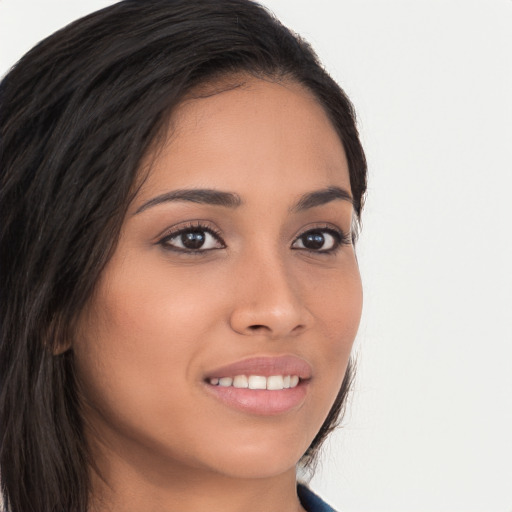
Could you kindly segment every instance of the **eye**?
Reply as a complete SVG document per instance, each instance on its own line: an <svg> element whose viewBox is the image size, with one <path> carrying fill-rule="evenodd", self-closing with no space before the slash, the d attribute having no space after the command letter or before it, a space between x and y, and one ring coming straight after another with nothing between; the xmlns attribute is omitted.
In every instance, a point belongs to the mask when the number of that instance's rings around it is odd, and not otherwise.
<svg viewBox="0 0 512 512"><path fill-rule="evenodd" d="M336 251L342 244L350 244L350 238L344 233L331 228L315 228L307 231L297 238L292 245L292 249L304 249L310 251L322 253L327 253Z"/></svg>
<svg viewBox="0 0 512 512"><path fill-rule="evenodd" d="M225 244L219 234L209 227L199 225L182 228L166 235L159 243L166 249L181 252L187 252L191 253L204 252L212 250L225 248Z"/></svg>

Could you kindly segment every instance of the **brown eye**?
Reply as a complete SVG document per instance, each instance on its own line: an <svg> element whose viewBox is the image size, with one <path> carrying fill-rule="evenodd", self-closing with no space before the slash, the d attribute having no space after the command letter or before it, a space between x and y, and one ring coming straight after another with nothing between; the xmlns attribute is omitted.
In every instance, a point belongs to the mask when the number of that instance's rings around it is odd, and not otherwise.
<svg viewBox="0 0 512 512"><path fill-rule="evenodd" d="M179 230L166 236L160 243L167 249L184 252L202 252L210 250L224 248L225 246L219 235L218 235L211 230L205 227L194 227Z"/></svg>
<svg viewBox="0 0 512 512"><path fill-rule="evenodd" d="M301 238L303 244L305 248L315 250L319 250L323 248L326 241L326 237L320 231L315 233L309 233L305 235Z"/></svg>
<svg viewBox="0 0 512 512"><path fill-rule="evenodd" d="M292 249L302 249L319 252L329 252L337 249L343 241L343 235L332 229L314 229L306 232L299 236L292 245Z"/></svg>
<svg viewBox="0 0 512 512"><path fill-rule="evenodd" d="M179 238L181 245L185 248L195 250L200 249L204 244L207 238L205 233L200 231L195 231L193 232L182 233Z"/></svg>

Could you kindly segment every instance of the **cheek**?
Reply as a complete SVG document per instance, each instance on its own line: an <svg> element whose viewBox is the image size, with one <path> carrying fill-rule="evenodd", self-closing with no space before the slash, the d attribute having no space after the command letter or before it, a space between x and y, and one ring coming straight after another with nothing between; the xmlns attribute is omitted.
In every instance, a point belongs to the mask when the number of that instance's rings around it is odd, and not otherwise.
<svg viewBox="0 0 512 512"><path fill-rule="evenodd" d="M350 271L346 271L339 275L323 281L310 296L309 306L315 317L321 341L317 355L321 366L325 370L324 392L330 408L341 386L353 345L358 329L361 316L363 297L361 280L357 266L355 263Z"/></svg>
<svg viewBox="0 0 512 512"><path fill-rule="evenodd" d="M345 281L342 289L337 291L333 294L334 298L326 303L323 309L324 313L323 322L327 337L335 347L344 352L350 351L358 330L362 309L362 289L360 280L358 278L350 282Z"/></svg>
<svg viewBox="0 0 512 512"><path fill-rule="evenodd" d="M351 346L357 332L361 316L363 298L362 285L358 268L354 260L349 266L331 274L333 275L316 276L315 282L310 281L305 292L306 298L305 300L327 342L341 350L346 350L347 344Z"/></svg>
<svg viewBox="0 0 512 512"><path fill-rule="evenodd" d="M166 264L143 265L126 259L121 263L113 259L105 274L107 278L100 281L93 299L81 322L82 329L75 343L76 357L82 379L92 394L100 400L112 393L112 400L121 400L121 392L134 399L149 400L152 394L158 400L162 390L176 387L195 370L196 357L208 342L208 335L221 315L214 293L218 286L217 280L210 276L198 276L197 270L185 270L179 273L172 272Z"/></svg>
<svg viewBox="0 0 512 512"><path fill-rule="evenodd" d="M341 388L346 372L354 340L356 336L362 311L362 288L358 270L348 274L344 273L341 277L327 279L315 288L310 288L309 299L308 303L310 311L314 314L316 330L314 338L315 348L312 356L316 362L315 367L319 371L314 375L315 383L309 406L309 416L305 419L310 443L322 426L331 410Z"/></svg>
<svg viewBox="0 0 512 512"><path fill-rule="evenodd" d="M140 349L154 350L159 344L177 349L181 344L190 348L190 340L183 339L199 335L203 331L207 331L214 314L216 281L201 279L193 269L177 272L163 263L156 265L149 265L141 271L136 269L141 267L133 263L129 269L122 268L115 274L111 273L109 280L101 284L97 296L93 315L100 328L114 343L118 340L126 349L126 341L140 344Z"/></svg>
<svg viewBox="0 0 512 512"><path fill-rule="evenodd" d="M75 351L78 377L85 406L84 413L93 426L93 431L111 441L111 433L116 432L128 437L142 439L144 443L152 443L157 439L169 439L175 437L167 431L179 429L174 418L189 417L194 412L187 409L184 386L188 381L203 339L200 333L208 328L197 322L198 293L177 293L175 280L172 289L162 273L159 280L152 280L146 271L142 276L133 271L133 279L117 279L113 272L109 274L109 280L100 282L93 303L83 320L83 326L76 342Z"/></svg>

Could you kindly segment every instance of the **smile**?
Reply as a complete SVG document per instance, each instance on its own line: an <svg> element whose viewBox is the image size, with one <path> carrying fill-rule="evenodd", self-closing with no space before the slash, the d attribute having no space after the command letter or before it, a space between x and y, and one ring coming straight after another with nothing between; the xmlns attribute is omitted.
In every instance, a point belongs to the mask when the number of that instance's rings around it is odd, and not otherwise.
<svg viewBox="0 0 512 512"><path fill-rule="evenodd" d="M227 387L232 387L241 389L262 390L280 390L294 388L299 384L299 376L295 375L274 375L266 377L265 376L253 375L248 376L244 375L238 375L234 377L209 378L209 383L214 386Z"/></svg>
<svg viewBox="0 0 512 512"><path fill-rule="evenodd" d="M205 377L204 381L207 393L230 408L244 413L267 416L277 415L295 411L301 408L306 399L312 378L312 367L303 359L292 355L254 357L236 362L210 371Z"/></svg>

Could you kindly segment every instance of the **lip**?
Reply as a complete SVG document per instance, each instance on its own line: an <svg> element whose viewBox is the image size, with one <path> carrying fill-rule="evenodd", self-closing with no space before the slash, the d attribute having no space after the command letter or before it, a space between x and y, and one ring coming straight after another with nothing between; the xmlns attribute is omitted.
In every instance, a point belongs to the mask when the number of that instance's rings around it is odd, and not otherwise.
<svg viewBox="0 0 512 512"><path fill-rule="evenodd" d="M295 356L286 355L277 357L254 357L246 359L209 371L205 377L204 384L208 393L225 405L240 412L256 415L269 416L287 413L300 408L306 399L312 373L312 367L304 360ZM280 390L256 390L241 388L216 386L209 384L208 379L216 377L233 377L237 375L258 375L267 377L274 375L297 375L301 379L296 387Z"/></svg>
<svg viewBox="0 0 512 512"><path fill-rule="evenodd" d="M261 356L244 359L228 365L213 369L206 374L205 379L227 377L233 377L239 375L258 375L268 377L274 375L297 375L302 380L310 379L312 375L312 369L311 365L301 358L291 355L283 355L275 357Z"/></svg>

